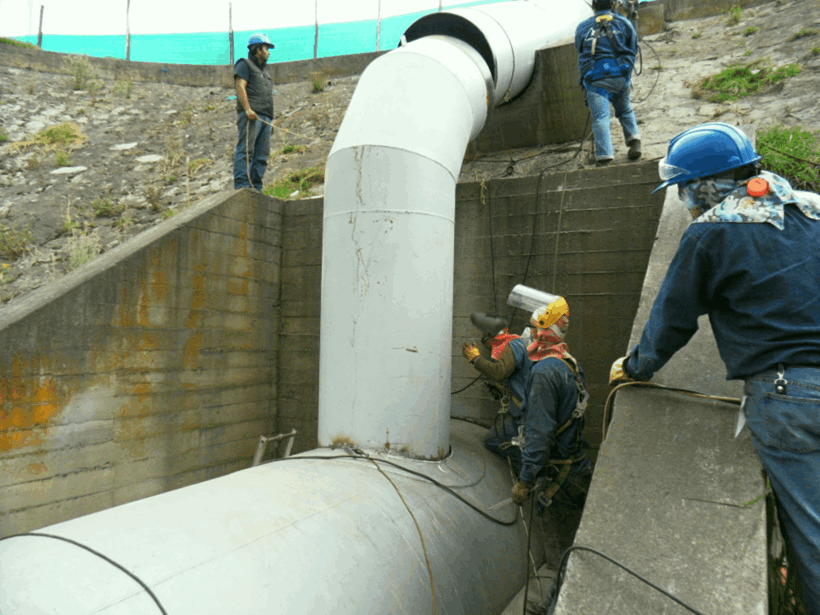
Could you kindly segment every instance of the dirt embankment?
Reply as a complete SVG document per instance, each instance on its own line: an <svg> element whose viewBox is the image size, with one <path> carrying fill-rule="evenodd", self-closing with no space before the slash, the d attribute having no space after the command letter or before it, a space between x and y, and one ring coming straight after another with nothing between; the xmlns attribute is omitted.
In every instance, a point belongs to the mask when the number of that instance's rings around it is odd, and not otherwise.
<svg viewBox="0 0 820 615"><path fill-rule="evenodd" d="M236 136L234 92L227 88L196 88L147 83L110 82L88 76L84 90L75 90L75 78L0 67L0 140L0 196L0 310L16 299L212 193L232 188L232 162ZM662 157L671 138L686 128L709 121L754 125L759 131L775 124L796 125L820 133L820 4L815 0L777 1L730 15L667 24L666 32L643 39L643 73L634 77L633 98L644 141L644 159ZM273 184L293 171L323 165L356 85L357 77L334 80L317 92L312 81L276 86L276 126L266 183ZM591 141L576 143L487 155L484 160L465 161L460 181L537 174L549 169L559 171L591 165ZM773 65L801 64L800 73L755 96L720 103L693 97L694 87L703 78L733 65L759 61ZM69 123L80 133L74 143L22 145L48 127ZM629 164L617 121L612 125L617 164ZM320 184L295 198L324 192Z"/></svg>

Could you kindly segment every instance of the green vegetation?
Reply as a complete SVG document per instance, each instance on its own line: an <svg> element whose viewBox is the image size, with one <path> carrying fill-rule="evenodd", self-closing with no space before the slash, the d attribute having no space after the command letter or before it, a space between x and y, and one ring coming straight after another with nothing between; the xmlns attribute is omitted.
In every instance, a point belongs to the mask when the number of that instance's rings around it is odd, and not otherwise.
<svg viewBox="0 0 820 615"><path fill-rule="evenodd" d="M73 90L84 90L87 88L89 80L93 78L92 69L87 57L83 56L74 56L69 62L69 72L74 77Z"/></svg>
<svg viewBox="0 0 820 615"><path fill-rule="evenodd" d="M307 149L307 147L303 145L298 145L284 144L281 150L280 150L274 155L282 155L294 153L304 153Z"/></svg>
<svg viewBox="0 0 820 615"><path fill-rule="evenodd" d="M263 192L268 195L283 199L288 199L297 198L302 195L306 195L313 186L321 185L324 181L324 177L325 171L324 167L310 167L292 172L277 181L271 186L264 188Z"/></svg>
<svg viewBox="0 0 820 615"><path fill-rule="evenodd" d="M748 50L743 54L745 58L746 57L751 56L753 52L751 51L753 50Z"/></svg>
<svg viewBox="0 0 820 615"><path fill-rule="evenodd" d="M211 158L200 158L192 161L188 164L188 176L193 177L200 169L213 163L215 161Z"/></svg>
<svg viewBox="0 0 820 615"><path fill-rule="evenodd" d="M101 252L101 247L99 242L99 238L95 234L82 230L75 229L69 239L69 266L72 270L90 261Z"/></svg>
<svg viewBox="0 0 820 615"><path fill-rule="evenodd" d="M813 47L810 53L810 55L815 57L819 55L820 55L820 47Z"/></svg>
<svg viewBox="0 0 820 615"><path fill-rule="evenodd" d="M758 32L760 28L756 27L752 26L753 27L748 27L744 32L744 36L750 36Z"/></svg>
<svg viewBox="0 0 820 615"><path fill-rule="evenodd" d="M8 140L8 135L1 126L0 129L0 142L4 142Z"/></svg>
<svg viewBox="0 0 820 615"><path fill-rule="evenodd" d="M764 168L787 178L795 189L817 192L820 188L820 142L816 135L799 126L789 127L775 126L763 132L758 137L758 149L764 157L762 163Z"/></svg>
<svg viewBox="0 0 820 615"><path fill-rule="evenodd" d="M120 204L117 204L108 199L99 198L92 202L92 207L96 217L102 217L113 218L119 215L124 209Z"/></svg>
<svg viewBox="0 0 820 615"><path fill-rule="evenodd" d="M312 93L319 93L323 91L327 86L327 80L324 74L315 72L311 74L312 88Z"/></svg>
<svg viewBox="0 0 820 615"><path fill-rule="evenodd" d="M742 8L739 6L737 6L728 11L729 17L727 21L727 25L731 26L736 25L741 21L742 17Z"/></svg>
<svg viewBox="0 0 820 615"><path fill-rule="evenodd" d="M20 150L24 151L35 146L41 146L48 150L53 149L62 149L69 150L80 145L86 140L86 136L82 132L77 124L69 122L47 128L36 134L32 139L18 142L13 145L15 151Z"/></svg>
<svg viewBox="0 0 820 615"><path fill-rule="evenodd" d="M693 33L691 37L693 39L698 39L702 37L702 32L695 32L697 33Z"/></svg>
<svg viewBox="0 0 820 615"><path fill-rule="evenodd" d="M20 41L12 38L0 37L0 44L7 44L21 47L25 47L39 49L36 45L24 41Z"/></svg>
<svg viewBox="0 0 820 615"><path fill-rule="evenodd" d="M788 39L792 41L802 38L810 37L818 34L818 30L806 29L802 29Z"/></svg>
<svg viewBox="0 0 820 615"><path fill-rule="evenodd" d="M116 81L113 91L115 95L124 97L130 100L133 84L132 79L129 75L128 77Z"/></svg>
<svg viewBox="0 0 820 615"><path fill-rule="evenodd" d="M764 92L776 83L801 72L801 66L797 64L790 64L773 69L770 60L766 58L762 58L747 65L736 64L713 76L702 79L695 87L694 93L696 98L707 98L712 102L721 102L737 100L741 97Z"/></svg>
<svg viewBox="0 0 820 615"><path fill-rule="evenodd" d="M0 224L0 255L7 260L15 260L31 249L33 239L30 229L18 230Z"/></svg>
<svg viewBox="0 0 820 615"><path fill-rule="evenodd" d="M12 281L12 265L5 263L0 266L0 285L6 284Z"/></svg>
<svg viewBox="0 0 820 615"><path fill-rule="evenodd" d="M58 166L69 166L69 152L62 149L60 149L55 152L55 159Z"/></svg>

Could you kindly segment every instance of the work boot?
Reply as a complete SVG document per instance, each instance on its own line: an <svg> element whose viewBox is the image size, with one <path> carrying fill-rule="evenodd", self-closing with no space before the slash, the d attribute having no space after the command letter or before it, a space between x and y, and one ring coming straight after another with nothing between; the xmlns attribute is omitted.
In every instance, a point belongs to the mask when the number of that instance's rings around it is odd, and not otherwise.
<svg viewBox="0 0 820 615"><path fill-rule="evenodd" d="M473 312L470 316L472 324L480 331L489 337L494 337L504 328L506 323L502 318L489 316L482 312Z"/></svg>
<svg viewBox="0 0 820 615"><path fill-rule="evenodd" d="M629 144L628 156L629 160L636 160L641 157L642 152L641 149L641 139L633 139Z"/></svg>
<svg viewBox="0 0 820 615"><path fill-rule="evenodd" d="M597 159L595 163L597 167L602 167L610 165L613 161L613 159L609 158L605 158L607 159Z"/></svg>

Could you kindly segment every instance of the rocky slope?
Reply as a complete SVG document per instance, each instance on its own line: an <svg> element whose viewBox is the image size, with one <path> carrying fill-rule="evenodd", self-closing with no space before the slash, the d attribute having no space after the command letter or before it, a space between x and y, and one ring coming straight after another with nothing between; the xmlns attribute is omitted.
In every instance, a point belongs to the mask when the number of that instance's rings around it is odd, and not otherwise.
<svg viewBox="0 0 820 615"><path fill-rule="evenodd" d="M232 160L236 132L233 90L226 88L197 88L148 83L108 82L88 76L85 90L75 90L74 78L3 67L0 45L0 140L0 196L0 311L20 297L212 193L232 188ZM815 0L775 1L740 13L735 20L728 15L668 24L666 32L643 39L643 73L635 77L633 99L643 135L645 159L663 157L669 140L683 129L709 120L754 125L759 131L773 124L801 126L818 134L820 127L820 3ZM312 81L276 86L277 119L266 183L272 184L293 171L323 165L358 80L357 76L333 81L317 92ZM548 169L567 170L591 165L591 141L489 155L483 160L465 161L460 181L535 174ZM697 81L732 65L757 60L778 66L799 62L803 71L763 93L733 102L717 103L692 97ZM68 122L79 132L79 140L71 144L27 144L43 129ZM617 164L629 164L617 123L612 125ZM323 192L323 185L298 194L293 199Z"/></svg>

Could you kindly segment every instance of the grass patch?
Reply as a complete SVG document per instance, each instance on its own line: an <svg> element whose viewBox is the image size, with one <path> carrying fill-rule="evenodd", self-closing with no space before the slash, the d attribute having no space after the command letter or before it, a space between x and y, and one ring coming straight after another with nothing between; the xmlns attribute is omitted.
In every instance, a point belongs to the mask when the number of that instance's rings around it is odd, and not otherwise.
<svg viewBox="0 0 820 615"><path fill-rule="evenodd" d="M98 255L101 251L100 241L96 233L75 229L69 239L68 247L69 255L69 267L73 270L90 261Z"/></svg>
<svg viewBox="0 0 820 615"><path fill-rule="evenodd" d="M792 36L787 40L791 41L814 36L818 34L818 30L808 29L802 29Z"/></svg>
<svg viewBox="0 0 820 615"><path fill-rule="evenodd" d="M0 127L0 142L4 142L7 141L9 137L2 127Z"/></svg>
<svg viewBox="0 0 820 615"><path fill-rule="evenodd" d="M90 80L96 76L92 73L92 68L86 56L74 56L69 62L69 73L74 77L73 90L86 90Z"/></svg>
<svg viewBox="0 0 820 615"><path fill-rule="evenodd" d="M79 146L86 140L86 136L82 132L77 124L69 122L47 128L36 134L32 139L18 142L14 144L14 150L21 150L25 151L31 147L40 146L47 150L54 149L60 149L69 150Z"/></svg>
<svg viewBox="0 0 820 615"><path fill-rule="evenodd" d="M307 147L303 145L297 145L285 144L275 155L283 155L295 153L299 154L304 153L307 149Z"/></svg>
<svg viewBox="0 0 820 615"><path fill-rule="evenodd" d="M132 78L129 76L116 82L114 86L113 93L118 96L124 97L130 100L133 86Z"/></svg>
<svg viewBox="0 0 820 615"><path fill-rule="evenodd" d="M60 149L55 152L55 159L58 166L69 166L70 163L69 158L69 152L62 149Z"/></svg>
<svg viewBox="0 0 820 615"><path fill-rule="evenodd" d="M702 37L702 32L697 32L693 34L692 34L691 38L694 39L698 39Z"/></svg>
<svg viewBox="0 0 820 615"><path fill-rule="evenodd" d="M768 58L763 58L746 65L736 64L713 76L704 78L697 83L694 89L695 98L707 98L712 102L721 102L737 100L741 97L765 92L775 84L801 72L801 66L797 64L791 64L779 67L775 69Z"/></svg>
<svg viewBox="0 0 820 615"><path fill-rule="evenodd" d="M0 266L0 285L3 285L9 283L14 280L13 276L12 267L10 264L5 263Z"/></svg>
<svg viewBox="0 0 820 615"><path fill-rule="evenodd" d="M98 198L92 202L92 208L96 217L100 218L101 217L113 218L119 215L124 209L121 205L108 199Z"/></svg>
<svg viewBox="0 0 820 615"><path fill-rule="evenodd" d="M312 89L312 93L319 93L324 91L327 86L327 79L325 75L321 73L315 72L311 74Z"/></svg>
<svg viewBox="0 0 820 615"><path fill-rule="evenodd" d="M756 27L752 26L753 27L748 27L744 32L744 36L750 36L758 32L760 28Z"/></svg>
<svg viewBox="0 0 820 615"><path fill-rule="evenodd" d="M798 126L790 127L774 126L761 133L758 137L758 149L764 157L762 163L765 169L787 178L795 189L817 192L820 188L820 142L816 135Z"/></svg>
<svg viewBox="0 0 820 615"><path fill-rule="evenodd" d="M742 9L740 6L736 6L728 11L727 25L731 26L736 25L741 21L742 17Z"/></svg>
<svg viewBox="0 0 820 615"><path fill-rule="evenodd" d="M188 165L188 176L192 177L201 169L213 163L215 161L211 158L201 158L191 161Z"/></svg>
<svg viewBox="0 0 820 615"><path fill-rule="evenodd" d="M38 49L36 45L28 42L22 41L12 38L0 37L0 44L7 44L15 46L31 48Z"/></svg>
<svg viewBox="0 0 820 615"><path fill-rule="evenodd" d="M33 241L30 229L18 230L0 224L0 254L7 260L13 261L20 257L31 249Z"/></svg>
<svg viewBox="0 0 820 615"><path fill-rule="evenodd" d="M310 189L315 186L320 185L324 182L325 168L316 166L298 170L288 174L283 178L277 181L271 186L266 187L263 191L266 194L282 199L294 199L309 193Z"/></svg>

